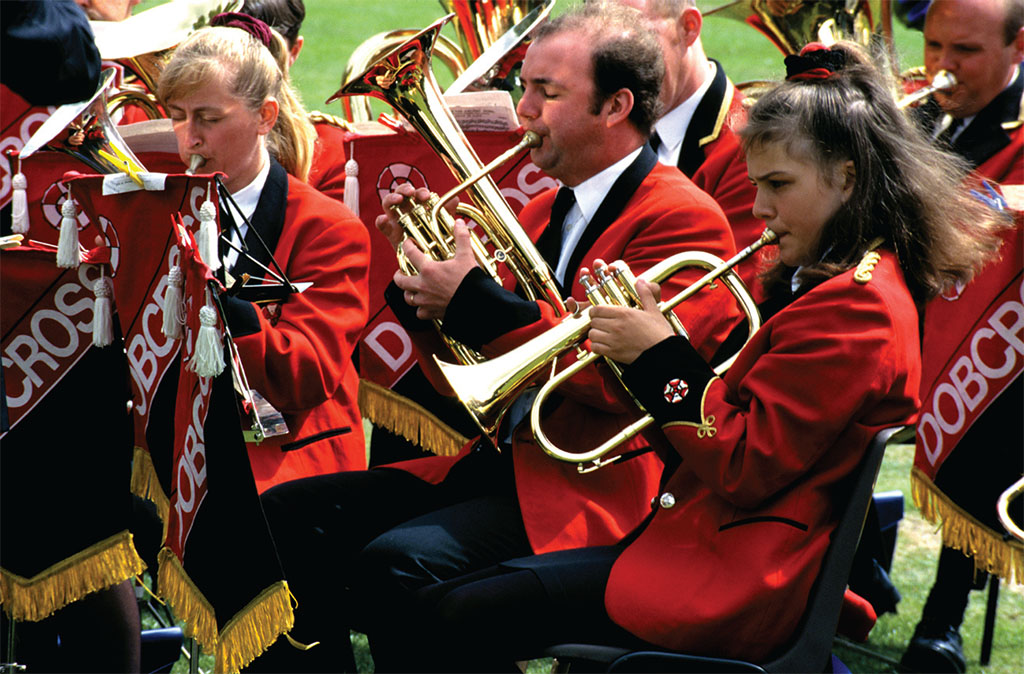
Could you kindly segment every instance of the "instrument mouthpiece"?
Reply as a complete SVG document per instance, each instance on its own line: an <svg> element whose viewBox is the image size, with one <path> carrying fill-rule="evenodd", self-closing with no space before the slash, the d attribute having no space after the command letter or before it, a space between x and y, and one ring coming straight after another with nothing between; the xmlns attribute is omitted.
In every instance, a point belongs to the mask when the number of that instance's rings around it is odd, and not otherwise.
<svg viewBox="0 0 1024 674"><path fill-rule="evenodd" d="M193 154L190 158L190 162L189 167L186 171L186 174L193 175L197 169L201 167L205 162L205 158L197 154Z"/></svg>
<svg viewBox="0 0 1024 674"><path fill-rule="evenodd" d="M945 70L941 70L937 72L932 80L931 87L936 91L944 91L955 87L958 83L956 77L951 73Z"/></svg>
<svg viewBox="0 0 1024 674"><path fill-rule="evenodd" d="M536 132L530 131L526 131L523 137L523 144L527 147L532 148L537 147L541 144L542 140L540 136Z"/></svg>

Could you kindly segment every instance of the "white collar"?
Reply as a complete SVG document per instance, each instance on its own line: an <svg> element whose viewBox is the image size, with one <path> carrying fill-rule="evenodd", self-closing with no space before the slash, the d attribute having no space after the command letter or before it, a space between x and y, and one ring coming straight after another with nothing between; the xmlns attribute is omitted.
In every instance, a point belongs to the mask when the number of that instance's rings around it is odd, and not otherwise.
<svg viewBox="0 0 1024 674"><path fill-rule="evenodd" d="M238 210L248 219L252 217L269 174L270 166L269 154L264 146L262 151L263 157L263 167L250 183L236 192L230 194L232 198L238 206ZM240 226L243 221L237 217L237 222Z"/></svg>
<svg viewBox="0 0 1024 674"><path fill-rule="evenodd" d="M555 276L564 285L572 285L566 282L567 267L586 227L593 218L615 182L635 160L643 149L641 146L610 166L572 188L575 202L566 215L563 227L559 258L555 271Z"/></svg>
<svg viewBox="0 0 1024 674"><path fill-rule="evenodd" d="M576 201L575 207L579 208L586 221L592 220L605 197L618 178L632 163L639 155L643 147L635 150L616 162L572 188Z"/></svg>
<svg viewBox="0 0 1024 674"><path fill-rule="evenodd" d="M228 208L238 229L230 231L229 238L234 247L229 247L223 261L225 265L229 270L233 268L239 256L238 248L246 235L248 227L247 222L252 218L269 175L271 162L265 146L262 151L264 155L262 169L250 183L231 195L234 205L222 203L222 206Z"/></svg>
<svg viewBox="0 0 1024 674"><path fill-rule="evenodd" d="M661 144L658 149L659 162L674 166L678 165L681 148L690 124L697 108L713 82L716 71L715 62L709 61L709 69L706 78L697 90L682 103L671 110L660 118L655 124L655 128L661 140Z"/></svg>

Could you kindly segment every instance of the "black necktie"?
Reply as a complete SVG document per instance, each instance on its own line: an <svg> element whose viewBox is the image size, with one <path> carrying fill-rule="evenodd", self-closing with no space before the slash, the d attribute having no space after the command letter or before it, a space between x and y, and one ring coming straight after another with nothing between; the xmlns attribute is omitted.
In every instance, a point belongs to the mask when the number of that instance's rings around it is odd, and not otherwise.
<svg viewBox="0 0 1024 674"><path fill-rule="evenodd" d="M660 136L657 131L654 131L650 137L649 141L651 146L653 150L657 153L659 148L662 143Z"/></svg>
<svg viewBox="0 0 1024 674"><path fill-rule="evenodd" d="M551 212L551 218L547 227L538 239L537 248L552 269L557 267L560 254L565 218L575 202L575 196L571 189L563 186L559 188Z"/></svg>

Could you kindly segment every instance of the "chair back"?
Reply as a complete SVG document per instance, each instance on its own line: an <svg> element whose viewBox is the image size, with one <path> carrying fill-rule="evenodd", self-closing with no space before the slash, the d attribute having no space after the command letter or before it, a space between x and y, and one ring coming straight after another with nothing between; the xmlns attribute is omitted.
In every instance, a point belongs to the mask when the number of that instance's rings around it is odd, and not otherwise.
<svg viewBox="0 0 1024 674"><path fill-rule="evenodd" d="M763 665L767 672L825 672L830 658L846 587L876 480L888 441L901 427L881 429L873 438L865 456L857 470L844 511L834 532L818 578L812 590L808 609L803 617L795 640L779 658Z"/></svg>

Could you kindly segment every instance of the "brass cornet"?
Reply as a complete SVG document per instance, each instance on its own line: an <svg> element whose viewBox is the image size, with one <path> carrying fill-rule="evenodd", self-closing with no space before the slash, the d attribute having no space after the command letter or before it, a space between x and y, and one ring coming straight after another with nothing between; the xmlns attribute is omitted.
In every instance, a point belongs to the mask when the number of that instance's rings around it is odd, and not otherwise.
<svg viewBox="0 0 1024 674"><path fill-rule="evenodd" d="M403 205L400 220L406 235L414 239L423 251L439 261L454 256L453 220L442 206L459 192L466 191L476 206L461 211L476 222L487 237L491 254L478 237L474 237L474 250L482 266L500 284L497 263L505 263L528 298L547 300L560 313L565 313L559 289L546 262L523 229L488 172L538 141L534 134L527 134L523 141L485 167L462 132L445 102L430 68L430 60L434 43L449 15L385 54L365 71L352 77L328 102L347 95L368 95L384 100L404 116L461 182L455 189L425 207L417 203ZM478 362L483 359L471 349L441 334L460 363ZM415 273L410 264L400 256L400 263L406 273Z"/></svg>
<svg viewBox="0 0 1024 674"><path fill-rule="evenodd" d="M554 367L559 358L573 349L581 349L591 324L588 308L567 316L555 327L503 355L479 364L455 365L434 359L460 400L486 436L492 437L509 405L531 384L542 370ZM698 251L683 252L668 258L650 268L640 278L658 283L691 266L709 270L702 278L659 306L663 314L670 315L674 308L717 280L721 280L740 304L749 324L748 339L762 324L755 302L741 279L732 269L763 246L776 240L775 232L766 229L758 240L725 262L713 255ZM557 447L546 437L541 426L540 414L544 401L556 387L598 358L593 352L587 352L575 362L546 381L534 399L530 419L535 439L544 452L559 460L577 463L581 474L614 462L618 457L603 459L614 448L633 437L654 420L649 414L631 424L597 448L579 453L568 452ZM602 279L602 293L588 293L591 301L631 305L637 304L632 275L624 269L619 278ZM717 374L724 372L736 358L738 352L714 369ZM617 373L617 366L609 360L613 368Z"/></svg>

